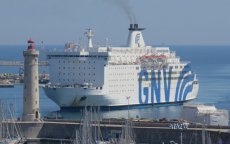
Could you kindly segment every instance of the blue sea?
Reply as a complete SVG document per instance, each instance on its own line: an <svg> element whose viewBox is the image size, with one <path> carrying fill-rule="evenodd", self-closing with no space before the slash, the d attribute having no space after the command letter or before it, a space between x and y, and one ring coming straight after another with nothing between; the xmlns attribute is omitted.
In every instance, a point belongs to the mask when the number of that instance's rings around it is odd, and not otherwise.
<svg viewBox="0 0 230 144"><path fill-rule="evenodd" d="M214 105L218 108L222 109L226 109L230 111L230 56L229 58L230 50L230 46L170 46L171 50L176 52L178 57L180 55L181 60L190 61L192 65L193 69L197 75L199 82L200 89L199 90L198 98L190 102L193 103L201 103L205 104ZM160 119L158 118L177 119L181 118L181 113L182 105L165 105L161 106L157 106L135 109L114 110L102 111L101 113L101 117L106 118L127 118L128 110L130 114L130 117L149 118ZM81 112L77 111L60 111L59 107L56 104L46 97L42 89L40 89L40 112L43 117L47 116L52 117L61 116L67 119L80 119L82 116ZM22 97L23 93L22 89L23 85L15 85L15 88L0 88L0 98L4 105L12 104L14 107L16 116L19 117L22 115ZM4 61L5 60L23 60L23 56L22 53L26 46L20 45L14 46L4 45L0 45L0 60ZM50 45L45 47L45 51L43 53L40 46L37 47L40 51L40 59L44 59L47 51L54 49L58 50L62 50L64 46L60 45ZM19 67L0 66L0 73L19 73ZM45 67L39 67L39 72L48 72L48 69Z"/></svg>

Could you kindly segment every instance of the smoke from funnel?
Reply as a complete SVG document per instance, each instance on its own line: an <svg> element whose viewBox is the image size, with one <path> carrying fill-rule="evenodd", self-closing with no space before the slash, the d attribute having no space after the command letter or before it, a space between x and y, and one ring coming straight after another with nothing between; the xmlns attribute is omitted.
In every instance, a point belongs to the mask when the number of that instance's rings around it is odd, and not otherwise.
<svg viewBox="0 0 230 144"><path fill-rule="evenodd" d="M127 16L128 16L130 23L137 23L137 22L134 12L133 12L131 7L130 6L129 0L114 0L117 1L117 2L121 7Z"/></svg>
<svg viewBox="0 0 230 144"><path fill-rule="evenodd" d="M130 8L130 4L129 0L110 0L119 6L119 8L123 9L122 10L128 18L131 24L132 23L137 23L137 21L134 13L131 7Z"/></svg>

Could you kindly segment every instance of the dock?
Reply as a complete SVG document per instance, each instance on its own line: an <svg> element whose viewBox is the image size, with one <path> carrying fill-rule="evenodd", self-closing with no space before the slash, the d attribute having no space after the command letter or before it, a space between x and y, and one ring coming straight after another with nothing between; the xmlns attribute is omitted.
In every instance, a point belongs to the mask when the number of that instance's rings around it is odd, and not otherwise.
<svg viewBox="0 0 230 144"><path fill-rule="evenodd" d="M24 66L24 61L0 61L0 66ZM41 61L37 64L40 66L48 66L49 65L47 61Z"/></svg>
<svg viewBox="0 0 230 144"><path fill-rule="evenodd" d="M14 84L20 84L24 83L24 74L20 74L8 73L0 73L0 87L11 87L12 85L12 88ZM45 84L49 82L49 75L47 74L39 74L39 84ZM4 81L5 81L5 80L9 81L12 84L10 85L5 85L1 82Z"/></svg>

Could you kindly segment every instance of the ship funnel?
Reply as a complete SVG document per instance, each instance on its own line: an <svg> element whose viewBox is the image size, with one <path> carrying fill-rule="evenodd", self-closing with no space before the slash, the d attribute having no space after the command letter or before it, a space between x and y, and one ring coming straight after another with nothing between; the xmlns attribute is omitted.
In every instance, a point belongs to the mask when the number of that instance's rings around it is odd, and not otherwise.
<svg viewBox="0 0 230 144"><path fill-rule="evenodd" d="M130 24L129 33L128 42L127 42L129 47L132 48L140 48L145 46L145 44L143 36L141 31L145 29L144 28L140 28L139 29L138 24Z"/></svg>

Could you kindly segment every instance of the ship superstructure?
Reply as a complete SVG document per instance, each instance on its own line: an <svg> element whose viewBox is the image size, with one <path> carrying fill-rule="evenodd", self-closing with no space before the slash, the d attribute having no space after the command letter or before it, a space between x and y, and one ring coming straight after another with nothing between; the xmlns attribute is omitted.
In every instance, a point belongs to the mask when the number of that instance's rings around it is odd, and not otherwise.
<svg viewBox="0 0 230 144"><path fill-rule="evenodd" d="M131 24L129 30L128 42L127 47L112 47L108 46L102 47L95 47L92 43L93 32L90 28L86 34L88 38L88 47L84 48L73 46L66 47L64 52L53 51L48 53L49 66L50 72L50 83L44 87L46 95L62 108L68 107L91 106L117 106L138 105L142 105L168 103L182 102L194 99L197 97L199 84L195 73L191 70L191 66L189 62L182 62L175 52L170 51L169 47L158 47L146 46L142 33L143 29L138 27L138 24Z"/></svg>

